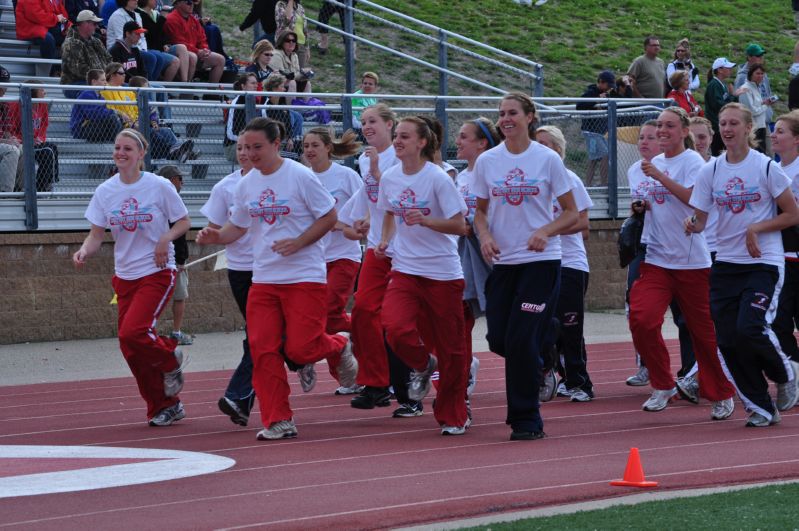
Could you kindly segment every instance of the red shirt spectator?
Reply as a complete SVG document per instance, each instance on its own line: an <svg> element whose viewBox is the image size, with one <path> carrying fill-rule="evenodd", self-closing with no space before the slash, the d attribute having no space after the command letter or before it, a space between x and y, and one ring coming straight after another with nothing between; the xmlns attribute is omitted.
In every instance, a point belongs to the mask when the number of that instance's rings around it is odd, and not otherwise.
<svg viewBox="0 0 799 531"><path fill-rule="evenodd" d="M63 17L63 22L68 22L68 15L64 3L60 0L20 0L17 4L15 15L16 23L16 32L17 38L21 40L44 39L49 29L61 23L59 16ZM66 25L63 29L67 29Z"/></svg>
<svg viewBox="0 0 799 531"><path fill-rule="evenodd" d="M184 44L189 52L196 53L200 50L208 49L208 43L206 38L205 31L198 19L193 16L184 17L181 13L179 9L175 8L166 18L166 23L164 29L168 39L173 44ZM187 0L178 0L174 3L176 4Z"/></svg>

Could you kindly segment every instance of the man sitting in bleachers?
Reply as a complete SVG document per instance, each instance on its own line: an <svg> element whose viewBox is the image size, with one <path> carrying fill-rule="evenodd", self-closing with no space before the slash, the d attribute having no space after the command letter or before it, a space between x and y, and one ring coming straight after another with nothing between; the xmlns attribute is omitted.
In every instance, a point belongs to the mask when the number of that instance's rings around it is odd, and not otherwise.
<svg viewBox="0 0 799 531"><path fill-rule="evenodd" d="M57 47L61 46L64 41L64 31L67 27L68 15L62 2L56 2L48 0L20 0L16 3L15 16L17 38L21 40L29 40L40 47L40 54L42 58L53 59L57 57Z"/></svg>
<svg viewBox="0 0 799 531"><path fill-rule="evenodd" d="M209 49L205 31L199 20L192 15L194 7L193 0L176 0L173 4L174 9L167 17L165 31L169 40L173 44L184 44L190 53L197 57L197 72L210 68L207 81L215 84L221 79L225 65L225 57Z"/></svg>
<svg viewBox="0 0 799 531"><path fill-rule="evenodd" d="M95 69L103 70L112 60L103 43L93 35L98 23L102 20L89 10L85 10L80 12L76 18L76 23L69 31L66 39L62 48L62 64L61 85L84 84L88 70ZM64 90L65 97L73 99L78 96L80 90Z"/></svg>
<svg viewBox="0 0 799 531"><path fill-rule="evenodd" d="M8 104L4 102L0 102L0 192L12 192L14 188L18 162L20 155L20 143L12 136L10 124ZM10 75L7 69L0 66L0 83L6 83L10 81ZM0 87L0 97L4 96L7 89L4 87Z"/></svg>

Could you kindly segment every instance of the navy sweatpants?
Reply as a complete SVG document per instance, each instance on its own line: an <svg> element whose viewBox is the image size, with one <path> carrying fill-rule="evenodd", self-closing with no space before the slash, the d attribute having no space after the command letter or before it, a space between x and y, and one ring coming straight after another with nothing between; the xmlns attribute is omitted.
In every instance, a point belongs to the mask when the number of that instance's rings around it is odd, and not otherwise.
<svg viewBox="0 0 799 531"><path fill-rule="evenodd" d="M795 327L799 327L799 262L786 260L783 287L780 293L777 312L772 327L778 338L783 351L791 360L799 362L799 348L794 333Z"/></svg>
<svg viewBox="0 0 799 531"><path fill-rule="evenodd" d="M568 389L580 388L590 394L593 386L587 371L587 359L583 336L584 322L584 299L588 283L589 273L576 269L565 267L561 269L561 283L556 316L560 323L560 336L558 342L558 350L562 358L563 367L565 372L565 384Z"/></svg>
<svg viewBox="0 0 799 531"><path fill-rule="evenodd" d="M557 305L560 286L560 260L553 260L514 265L495 265L486 283L486 298L487 338L490 350L505 358L506 393L508 405L506 422L515 431L539 432L543 430L543 421L540 414L538 396L542 372L541 352L544 339Z"/></svg>
<svg viewBox="0 0 799 531"><path fill-rule="evenodd" d="M718 347L722 354L724 365L736 387L748 411L755 411L771 419L775 406L769 393L766 377L776 383L785 383L794 374L787 357L782 351L771 327L776 311L783 280L783 268L766 264L736 264L717 261L712 265L710 279L710 308L716 331Z"/></svg>

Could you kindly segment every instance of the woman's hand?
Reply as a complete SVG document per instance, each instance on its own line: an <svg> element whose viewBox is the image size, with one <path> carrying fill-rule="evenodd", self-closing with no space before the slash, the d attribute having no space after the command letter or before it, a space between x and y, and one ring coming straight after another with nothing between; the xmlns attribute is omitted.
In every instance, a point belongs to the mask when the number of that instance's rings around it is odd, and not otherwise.
<svg viewBox="0 0 799 531"><path fill-rule="evenodd" d="M485 261L490 264L500 258L500 250L493 237L491 234L487 233L481 236L481 252Z"/></svg>
<svg viewBox="0 0 799 531"><path fill-rule="evenodd" d="M198 232L195 240L197 244L202 245L210 245L217 244L219 240L219 229L208 227L206 227Z"/></svg>
<svg viewBox="0 0 799 531"><path fill-rule="evenodd" d="M388 241L381 241L374 249L374 253L377 258L382 259L388 259L386 252L389 245Z"/></svg>
<svg viewBox="0 0 799 531"><path fill-rule="evenodd" d="M641 199L631 202L631 209L634 214L644 214L647 209L648 204L646 200Z"/></svg>
<svg viewBox="0 0 799 531"><path fill-rule="evenodd" d="M751 257L756 258L761 257L761 251L759 247L758 239L758 235L756 231L752 229L751 224L746 230L746 244L747 250Z"/></svg>
<svg viewBox="0 0 799 531"><path fill-rule="evenodd" d="M275 241L271 248L272 251L277 253L283 256L289 256L299 251L303 247L297 238L289 238Z"/></svg>
<svg viewBox="0 0 799 531"><path fill-rule="evenodd" d="M661 183L666 176L653 164L649 161L643 160L641 164L641 169L644 174L648 176Z"/></svg>
<svg viewBox="0 0 799 531"><path fill-rule="evenodd" d="M418 225L425 226L425 217L420 210L414 209L405 213L404 218L405 223L409 226Z"/></svg>
<svg viewBox="0 0 799 531"><path fill-rule="evenodd" d="M363 219L361 220L356 220L353 224L353 228L362 238L367 236L369 232L370 228L370 219Z"/></svg>
<svg viewBox="0 0 799 531"><path fill-rule="evenodd" d="M169 253L169 248L170 240L162 236L159 240L155 247L154 259L156 266L162 269L168 265Z"/></svg>
<svg viewBox="0 0 799 531"><path fill-rule="evenodd" d="M74 254L72 259L76 269L80 269L86 262L88 258L88 254L85 249L82 247Z"/></svg>
<svg viewBox="0 0 799 531"><path fill-rule="evenodd" d="M541 252L545 250L547 244L549 239L549 235L542 229L538 229L528 240L528 249L537 252Z"/></svg>
<svg viewBox="0 0 799 531"><path fill-rule="evenodd" d="M377 149L372 146L368 146L364 152L369 159L370 163L369 171L375 178L379 180L381 173L379 167L379 153Z"/></svg>
<svg viewBox="0 0 799 531"><path fill-rule="evenodd" d="M696 225L697 220L695 215L684 218L684 230L687 237L693 234L698 232Z"/></svg>

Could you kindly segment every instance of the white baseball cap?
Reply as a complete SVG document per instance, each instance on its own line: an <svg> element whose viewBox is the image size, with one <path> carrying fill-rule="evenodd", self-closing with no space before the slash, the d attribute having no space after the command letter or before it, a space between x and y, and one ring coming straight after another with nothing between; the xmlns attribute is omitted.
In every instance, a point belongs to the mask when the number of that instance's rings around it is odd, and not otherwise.
<svg viewBox="0 0 799 531"><path fill-rule="evenodd" d="M727 68L732 68L736 66L736 63L731 62L725 57L719 57L713 62L712 67L712 71L722 67Z"/></svg>

